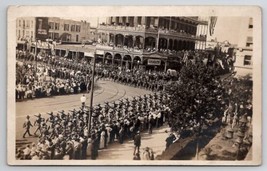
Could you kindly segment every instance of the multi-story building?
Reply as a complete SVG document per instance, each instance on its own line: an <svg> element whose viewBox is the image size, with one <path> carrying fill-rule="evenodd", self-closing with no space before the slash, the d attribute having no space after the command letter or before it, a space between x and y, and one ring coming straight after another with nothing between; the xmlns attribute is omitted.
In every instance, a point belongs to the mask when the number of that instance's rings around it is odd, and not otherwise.
<svg viewBox="0 0 267 171"><path fill-rule="evenodd" d="M89 40L93 42L96 42L98 38L97 32L97 28L95 27L91 27L90 30L89 36Z"/></svg>
<svg viewBox="0 0 267 171"><path fill-rule="evenodd" d="M147 17L142 16L127 17L122 17L108 17L107 22L98 26L97 31L99 36L98 43L102 45L97 48L99 53L103 55L103 61L108 62L125 64L131 68L137 64L142 64L145 66L150 67L167 68L171 57L175 57L180 50L193 50L197 47L197 49L205 49L206 36L208 29L206 28L209 22L200 20L196 17ZM200 25L204 25L205 29L198 30ZM198 46L195 45L198 41Z"/></svg>
<svg viewBox="0 0 267 171"><path fill-rule="evenodd" d="M65 19L63 19L56 17L49 17L48 19L49 29L48 38L54 40L59 40L63 42L73 42L80 43L85 40L88 40L90 35L90 23L85 21L77 21Z"/></svg>
<svg viewBox="0 0 267 171"><path fill-rule="evenodd" d="M17 31L16 40L19 41L23 41L27 40L27 41L36 39L35 38L36 32L36 18L34 17L27 17L23 18L18 18L16 22L16 28L17 26L16 33Z"/></svg>
<svg viewBox="0 0 267 171"><path fill-rule="evenodd" d="M21 17L16 20L16 37L17 45L19 49L27 49L30 47L27 47L27 42L29 42L35 40L36 34L36 18L34 17Z"/></svg>
<svg viewBox="0 0 267 171"><path fill-rule="evenodd" d="M253 58L253 19L248 17L244 17L240 18L241 21L239 35L239 39L236 52L235 67L239 75L240 74L244 75L247 74L252 74Z"/></svg>
<svg viewBox="0 0 267 171"><path fill-rule="evenodd" d="M23 18L18 18L16 22L17 41L19 42L24 41L34 41L38 40L45 41L48 39L56 40L64 42L71 42L80 43L84 40L88 40L90 36L90 23L85 21L77 21L65 19L63 19L55 17L25 17Z"/></svg>

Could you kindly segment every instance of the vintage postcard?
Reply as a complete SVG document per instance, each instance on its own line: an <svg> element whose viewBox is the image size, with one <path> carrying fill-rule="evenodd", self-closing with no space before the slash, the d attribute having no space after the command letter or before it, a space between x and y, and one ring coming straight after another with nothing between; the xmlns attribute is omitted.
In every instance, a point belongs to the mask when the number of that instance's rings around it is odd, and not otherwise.
<svg viewBox="0 0 267 171"><path fill-rule="evenodd" d="M10 6L7 11L8 43L7 122L7 157L9 165L235 165L260 165L262 153L261 137L262 121L261 79L262 43L262 23L261 8L254 6Z"/></svg>

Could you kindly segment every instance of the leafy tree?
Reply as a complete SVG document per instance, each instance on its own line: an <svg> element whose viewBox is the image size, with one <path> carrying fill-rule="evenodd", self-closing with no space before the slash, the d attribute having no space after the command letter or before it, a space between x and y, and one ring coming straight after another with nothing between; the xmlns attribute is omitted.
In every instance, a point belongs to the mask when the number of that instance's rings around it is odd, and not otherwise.
<svg viewBox="0 0 267 171"><path fill-rule="evenodd" d="M214 70L201 63L195 64L189 63L186 65L184 65L180 71L179 80L170 84L170 85L166 87L166 91L169 95L171 104L170 105L172 112L169 120L172 130L180 133L181 137L189 135L184 133L195 134L198 136L203 132L203 130L211 125L213 120L217 117L219 117L223 114L220 110L222 102L222 97L224 90L219 79L214 76Z"/></svg>

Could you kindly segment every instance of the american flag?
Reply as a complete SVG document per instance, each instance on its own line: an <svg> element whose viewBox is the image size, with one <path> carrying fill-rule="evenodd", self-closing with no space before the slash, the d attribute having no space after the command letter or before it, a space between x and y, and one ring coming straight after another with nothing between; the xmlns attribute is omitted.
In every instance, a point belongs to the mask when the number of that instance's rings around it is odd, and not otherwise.
<svg viewBox="0 0 267 171"><path fill-rule="evenodd" d="M211 37L214 33L214 28L215 26L217 21L217 17L215 16L211 16L210 18L210 22L209 29L210 35Z"/></svg>

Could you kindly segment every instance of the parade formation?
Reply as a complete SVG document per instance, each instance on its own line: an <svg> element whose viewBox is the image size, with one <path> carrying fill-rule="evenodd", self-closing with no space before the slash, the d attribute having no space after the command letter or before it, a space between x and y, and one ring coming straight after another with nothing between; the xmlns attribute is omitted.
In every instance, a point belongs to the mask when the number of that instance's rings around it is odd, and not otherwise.
<svg viewBox="0 0 267 171"><path fill-rule="evenodd" d="M96 44L101 44L101 48L108 49L112 52L103 51L102 58L96 54L92 58L82 57L78 57L79 53L76 49L76 57L70 56L67 52L65 55L59 54L54 49L49 51L42 49L37 53L37 41L34 53L29 50L16 48L16 103L21 103L33 100L55 98L63 96L76 95L80 96L81 106L72 110L48 111L44 113L37 112L27 114L26 119L22 126L24 130L23 135L17 135L17 139L21 138L31 141L22 147L16 147L16 159L21 160L97 160L100 152L115 144L121 145L133 141L133 160L155 160L170 150L175 149L174 146L195 148L189 144L178 144L183 140L193 137L192 144L196 142L196 159L206 146L199 146L202 137L210 136L211 132L217 132L213 136L219 135L232 144L234 159L243 160L252 146L252 122L253 118L252 95L253 82L250 77L238 77L234 68L235 58L234 53L222 52L221 48L218 43L215 48L208 51L204 47L206 35L196 35L198 25L206 27L208 23L198 20L194 17L179 17L175 19L178 31L179 22L183 21L181 27L186 30L171 32L172 22L171 17L158 17L158 24L169 25L169 29L163 28L169 32L163 32L159 29L146 28L145 31L155 32L152 37L159 42L153 42L150 37L145 37L143 43L140 36L116 35L106 34L107 28L122 29L122 27L102 25L100 29L104 32ZM145 90L150 93L143 95L134 95L93 105L93 99L94 87L100 87L99 81ZM153 135L155 131L167 127L164 149L157 154L152 147L142 145L144 134ZM116 54L112 51L127 45L128 49L137 45L141 47L139 54L142 58L142 66L138 66L141 61L135 61L136 56ZM175 39L159 38L162 33L168 35L173 33ZM154 59L147 59L146 65L143 58L150 55L164 60ZM177 36L187 36L188 42L177 40ZM200 41L200 45L203 49L194 49L197 45L193 39ZM158 64L159 68L149 66L148 60ZM85 44L75 44L77 49L84 48ZM90 93L90 106L86 102L88 93ZM134 50L127 50L127 54L134 53ZM157 17L151 17L151 22L157 19ZM121 61L114 59L121 55ZM124 60L125 56L129 57L128 61ZM112 37L115 43L109 42ZM108 57L110 61L105 59L106 53ZM164 66L160 63L165 60ZM110 23L114 20L111 16ZM186 22L191 23L187 27ZM210 157L208 153L205 159ZM137 21L139 17L131 22Z"/></svg>

